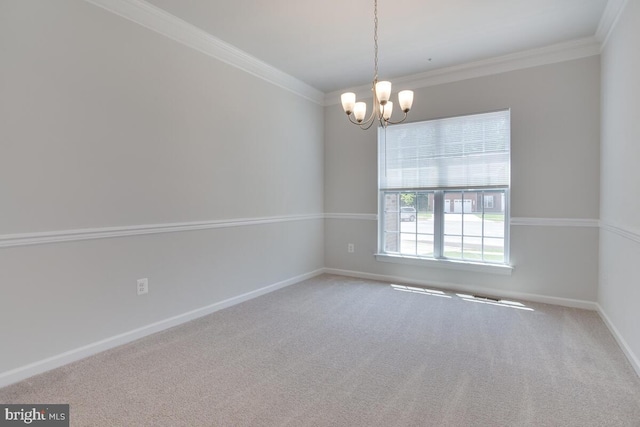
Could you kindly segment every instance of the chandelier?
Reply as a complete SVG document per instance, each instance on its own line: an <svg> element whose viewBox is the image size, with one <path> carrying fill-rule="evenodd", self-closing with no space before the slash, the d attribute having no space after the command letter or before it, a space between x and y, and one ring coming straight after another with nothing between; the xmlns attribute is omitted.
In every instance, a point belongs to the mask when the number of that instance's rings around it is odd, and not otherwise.
<svg viewBox="0 0 640 427"><path fill-rule="evenodd" d="M343 108L351 123L358 125L364 130L369 129L377 119L383 128L390 124L396 124L401 123L407 118L407 114L411 108L413 101L413 91L409 90L403 90L398 93L398 101L401 111L405 114L400 121L390 121L393 110L393 102L389 101L391 97L391 82L387 81L378 81L378 31L377 0L374 0L374 49L375 53L374 66L374 75L372 87L373 97L373 108L369 117L365 119L367 108L366 102L356 102L356 95L352 92L346 92L341 95L341 100Z"/></svg>

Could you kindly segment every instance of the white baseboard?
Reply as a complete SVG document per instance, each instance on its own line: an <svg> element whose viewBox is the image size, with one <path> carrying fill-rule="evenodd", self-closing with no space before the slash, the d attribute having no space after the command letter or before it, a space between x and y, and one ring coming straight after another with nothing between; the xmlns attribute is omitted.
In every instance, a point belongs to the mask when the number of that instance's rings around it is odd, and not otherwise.
<svg viewBox="0 0 640 427"><path fill-rule="evenodd" d="M432 286L447 290L454 291L472 292L499 297L505 297L519 299L527 301L543 303L575 308L585 309L595 311L599 314L605 324L612 334L638 376L640 377L640 359L635 354L602 308L599 303L582 300L545 296L542 295L507 291L483 287L463 285L427 280L420 280L402 277L367 273L348 270L325 268L324 273L380 281L420 285L423 286Z"/></svg>
<svg viewBox="0 0 640 427"><path fill-rule="evenodd" d="M395 276L374 274L348 270L325 268L324 273L372 280L383 281L392 281L398 283L414 284L424 286L431 286L451 291L478 293L491 296L518 299L526 301L550 304L555 305L597 311L597 303L589 301L583 300L554 297L542 295L477 286L473 286L429 280L424 280Z"/></svg>
<svg viewBox="0 0 640 427"><path fill-rule="evenodd" d="M323 268L301 275L243 294L148 325L108 338L8 371L0 373L0 387L4 387L31 377L101 352L207 315L217 311L314 277L324 273L381 281L389 281L426 286L435 286L446 290L472 292L495 296L521 299L523 300L591 310L598 312L629 360L636 372L640 377L640 361L632 351L603 310L599 304L587 301L500 290L491 288L463 285L441 282L367 273L355 271L327 268Z"/></svg>
<svg viewBox="0 0 640 427"><path fill-rule="evenodd" d="M640 377L640 359L636 356L618 330L614 325L601 306L597 303L597 311L600 316L623 351L625 355L634 369L637 375Z"/></svg>
<svg viewBox="0 0 640 427"><path fill-rule="evenodd" d="M53 356L0 374L0 388L73 362L101 352L136 340L144 337L207 315L217 311L243 302L314 277L324 273L323 268L276 283L218 302L123 333Z"/></svg>

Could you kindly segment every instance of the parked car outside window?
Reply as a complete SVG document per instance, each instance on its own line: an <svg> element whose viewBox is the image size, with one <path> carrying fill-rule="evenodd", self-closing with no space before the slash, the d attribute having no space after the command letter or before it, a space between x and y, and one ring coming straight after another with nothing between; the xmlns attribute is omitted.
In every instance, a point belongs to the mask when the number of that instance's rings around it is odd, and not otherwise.
<svg viewBox="0 0 640 427"><path fill-rule="evenodd" d="M401 210L401 221L415 221L416 219L416 209L413 207L402 207Z"/></svg>

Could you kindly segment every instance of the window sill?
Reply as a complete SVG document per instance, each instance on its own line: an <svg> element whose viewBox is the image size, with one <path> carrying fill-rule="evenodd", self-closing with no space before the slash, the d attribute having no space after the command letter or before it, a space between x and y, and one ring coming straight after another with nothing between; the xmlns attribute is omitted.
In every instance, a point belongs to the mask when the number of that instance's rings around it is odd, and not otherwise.
<svg viewBox="0 0 640 427"><path fill-rule="evenodd" d="M449 269L461 271L467 271L489 273L503 275L511 275L514 268L509 265L472 262L443 259L428 259L415 257L386 254L375 254L376 260L383 262L395 263L418 266Z"/></svg>

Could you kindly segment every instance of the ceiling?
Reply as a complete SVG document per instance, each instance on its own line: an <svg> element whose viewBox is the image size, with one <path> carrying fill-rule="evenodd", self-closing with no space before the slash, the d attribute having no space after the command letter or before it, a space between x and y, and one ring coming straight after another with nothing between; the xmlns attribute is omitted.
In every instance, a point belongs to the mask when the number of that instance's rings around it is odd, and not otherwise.
<svg viewBox="0 0 640 427"><path fill-rule="evenodd" d="M594 36L609 0L378 0L379 34L379 74L381 79L391 79L569 41ZM368 83L373 79L373 0L245 0L223 1L199 0L146 0L154 5L325 93Z"/></svg>

